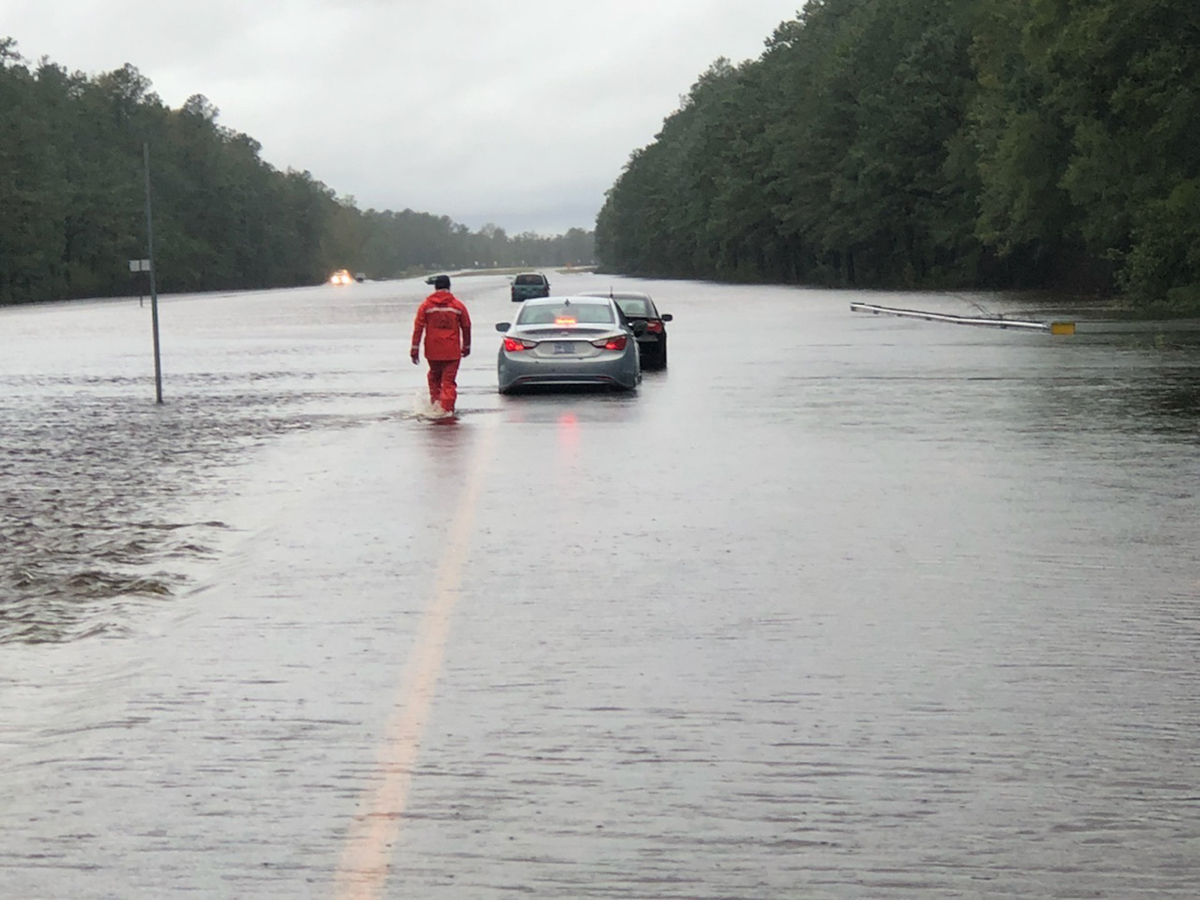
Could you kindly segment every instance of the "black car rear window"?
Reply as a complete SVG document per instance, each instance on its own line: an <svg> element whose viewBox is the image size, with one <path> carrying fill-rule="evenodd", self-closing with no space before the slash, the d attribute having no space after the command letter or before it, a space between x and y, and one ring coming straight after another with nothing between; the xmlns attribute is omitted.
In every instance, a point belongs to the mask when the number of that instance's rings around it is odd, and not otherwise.
<svg viewBox="0 0 1200 900"><path fill-rule="evenodd" d="M644 317L648 316L649 312L647 304L644 300L638 299L622 299L617 301L622 310L627 316Z"/></svg>
<svg viewBox="0 0 1200 900"><path fill-rule="evenodd" d="M612 324L614 320L612 309L608 304L572 303L568 305L526 305L521 311L517 319L517 324L524 325L554 324L561 319L572 319L579 324Z"/></svg>
<svg viewBox="0 0 1200 900"><path fill-rule="evenodd" d="M543 284L545 280L543 276L534 274L529 275L518 275L515 280L515 283L521 285L539 285Z"/></svg>

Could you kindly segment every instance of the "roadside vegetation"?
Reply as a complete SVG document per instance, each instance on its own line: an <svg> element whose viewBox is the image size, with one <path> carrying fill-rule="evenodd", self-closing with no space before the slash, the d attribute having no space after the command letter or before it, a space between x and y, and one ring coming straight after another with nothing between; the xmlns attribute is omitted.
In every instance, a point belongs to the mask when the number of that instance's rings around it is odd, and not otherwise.
<svg viewBox="0 0 1200 900"><path fill-rule="evenodd" d="M1200 3L1188 0L811 0L796 19L779 25L761 57L736 67L721 59L702 75L650 145L635 152L611 190L596 223L597 256L604 269L644 275L870 286L945 287L1050 287L1078 293L1117 293L1134 308L1183 313L1200 312L1200 159L1195 135L1200 116Z"/></svg>
<svg viewBox="0 0 1200 900"><path fill-rule="evenodd" d="M0 304L136 294L147 276L130 274L128 261L146 256L143 145L150 144L157 285L164 292L281 287L320 283L340 267L380 279L477 265L546 266L587 264L593 261L592 232L578 228L553 238L530 233L512 236L493 224L474 232L448 217L413 211L362 211L305 171L279 171L262 160L255 139L217 124L218 109L201 95L192 96L179 110L168 109L132 65L94 77L71 72L47 60L32 64L22 58L12 37L0 40Z"/></svg>

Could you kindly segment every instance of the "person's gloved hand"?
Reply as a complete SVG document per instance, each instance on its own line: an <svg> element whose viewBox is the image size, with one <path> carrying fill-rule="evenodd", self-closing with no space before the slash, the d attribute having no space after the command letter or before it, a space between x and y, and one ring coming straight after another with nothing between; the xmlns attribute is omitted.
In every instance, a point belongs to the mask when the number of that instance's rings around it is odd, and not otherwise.
<svg viewBox="0 0 1200 900"><path fill-rule="evenodd" d="M471 350L469 346L462 349L462 357L466 357L470 355Z"/></svg>
<svg viewBox="0 0 1200 900"><path fill-rule="evenodd" d="M418 364L419 360L419 354L417 350L414 350L410 353L413 364Z"/></svg>

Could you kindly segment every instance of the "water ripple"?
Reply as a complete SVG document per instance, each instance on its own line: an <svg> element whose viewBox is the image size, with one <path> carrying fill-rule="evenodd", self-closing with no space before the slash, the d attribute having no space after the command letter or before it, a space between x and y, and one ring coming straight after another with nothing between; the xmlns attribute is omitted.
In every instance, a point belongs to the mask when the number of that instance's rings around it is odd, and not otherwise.
<svg viewBox="0 0 1200 900"><path fill-rule="evenodd" d="M360 421L354 416L313 415L304 408L331 397L282 385L278 390L226 391L234 379L226 374L183 378L181 397L160 408L126 390L133 379L84 376L9 376L0 380L0 507L5 511L0 520L0 642L50 643L123 634L124 604L168 601L187 587L186 566L215 557L214 547L229 527L221 522L186 519L189 498L219 490L222 469L236 463L240 452L279 435L312 428L347 427ZM259 382L284 382L284 373L260 373Z"/></svg>

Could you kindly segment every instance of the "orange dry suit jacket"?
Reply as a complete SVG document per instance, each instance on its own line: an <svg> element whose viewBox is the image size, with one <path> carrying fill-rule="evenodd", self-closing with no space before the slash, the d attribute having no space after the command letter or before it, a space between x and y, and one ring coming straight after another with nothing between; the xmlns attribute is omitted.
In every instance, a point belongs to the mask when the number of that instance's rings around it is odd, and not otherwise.
<svg viewBox="0 0 1200 900"><path fill-rule="evenodd" d="M420 345L422 333L425 332L424 353L427 360L440 361L461 359L464 349L469 351L471 344L471 321L466 307L450 291L439 290L428 296L419 307L415 316L411 351L416 352Z"/></svg>

